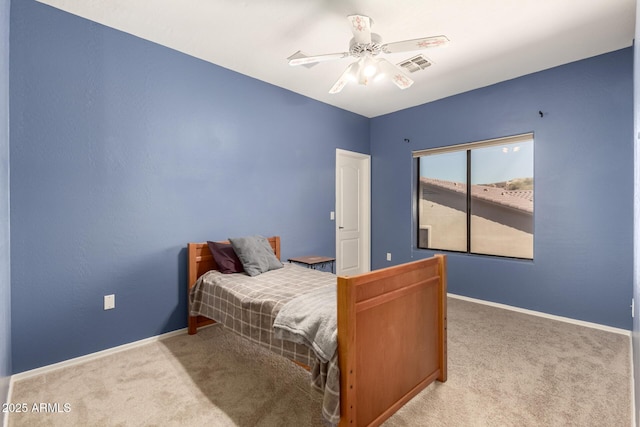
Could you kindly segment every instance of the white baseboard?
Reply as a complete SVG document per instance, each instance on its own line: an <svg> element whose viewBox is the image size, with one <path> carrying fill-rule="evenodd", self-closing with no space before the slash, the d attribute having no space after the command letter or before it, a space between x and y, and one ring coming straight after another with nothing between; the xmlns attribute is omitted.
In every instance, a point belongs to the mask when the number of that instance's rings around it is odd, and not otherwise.
<svg viewBox="0 0 640 427"><path fill-rule="evenodd" d="M561 316L554 315L527 309L507 305L473 298L450 293L447 293L449 297L490 306L504 309L531 315L564 322L614 333L626 335L631 337L631 331L590 322L583 321Z"/></svg>
<svg viewBox="0 0 640 427"><path fill-rule="evenodd" d="M66 367L72 366L92 360L98 359L106 356L154 342L159 341L174 336L186 333L188 328L181 329L122 345L97 352L45 366L16 374L11 377L9 390L11 392L13 381L21 380Z"/></svg>

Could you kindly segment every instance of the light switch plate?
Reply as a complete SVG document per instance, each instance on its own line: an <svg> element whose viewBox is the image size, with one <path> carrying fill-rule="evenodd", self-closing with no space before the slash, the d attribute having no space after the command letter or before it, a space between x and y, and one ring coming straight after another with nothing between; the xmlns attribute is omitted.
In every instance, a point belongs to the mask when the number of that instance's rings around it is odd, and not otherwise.
<svg viewBox="0 0 640 427"><path fill-rule="evenodd" d="M104 298L104 310L108 310L116 308L115 307L115 295L113 294L109 295L105 295Z"/></svg>

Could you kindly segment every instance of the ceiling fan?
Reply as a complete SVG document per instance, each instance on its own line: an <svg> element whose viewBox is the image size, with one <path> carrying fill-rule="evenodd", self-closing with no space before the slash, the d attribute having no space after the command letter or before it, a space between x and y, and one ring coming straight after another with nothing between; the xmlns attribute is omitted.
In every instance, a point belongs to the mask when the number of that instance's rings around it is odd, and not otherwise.
<svg viewBox="0 0 640 427"><path fill-rule="evenodd" d="M388 76L398 88L405 89L411 86L414 82L397 67L384 58L375 58L381 53L394 53L419 50L441 46L450 40L445 36L441 35L382 44L380 35L371 32L372 19L362 15L349 15L348 19L354 36L350 42L349 51L311 56L305 55L299 50L288 58L289 65L293 66L304 65L315 65L315 63L345 58L351 56L359 59L349 65L328 93L334 94L340 92L347 83L351 81L366 85L372 81L376 81Z"/></svg>

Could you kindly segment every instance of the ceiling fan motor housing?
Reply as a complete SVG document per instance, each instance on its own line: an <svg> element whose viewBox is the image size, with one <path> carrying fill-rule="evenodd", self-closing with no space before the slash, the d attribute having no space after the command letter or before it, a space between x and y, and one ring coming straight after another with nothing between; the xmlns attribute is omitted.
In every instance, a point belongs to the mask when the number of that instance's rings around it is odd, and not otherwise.
<svg viewBox="0 0 640 427"><path fill-rule="evenodd" d="M372 56L378 55L382 50L382 38L377 34L371 33L371 43L357 43L354 38L351 39L350 44L349 55L360 58L368 54Z"/></svg>

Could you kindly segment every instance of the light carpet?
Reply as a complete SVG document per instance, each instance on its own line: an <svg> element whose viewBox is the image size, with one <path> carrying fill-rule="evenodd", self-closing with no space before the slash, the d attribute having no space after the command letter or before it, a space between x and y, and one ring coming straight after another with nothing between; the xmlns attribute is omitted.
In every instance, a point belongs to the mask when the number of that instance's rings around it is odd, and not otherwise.
<svg viewBox="0 0 640 427"><path fill-rule="evenodd" d="M200 330L196 336L180 335L15 382L11 399L12 404L26 403L27 413L10 413L8 426L257 426L323 426L320 416L321 395L309 388L307 372L285 359L246 341L218 325ZM434 383L413 399L385 423L385 427L408 426L632 426L629 336L613 333L449 298L448 333L448 382ZM33 403L57 404L60 413L33 412Z"/></svg>

